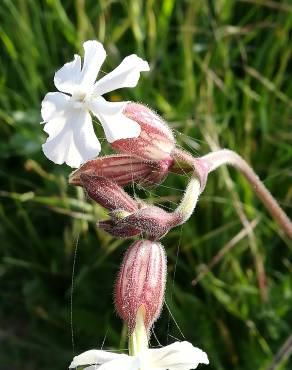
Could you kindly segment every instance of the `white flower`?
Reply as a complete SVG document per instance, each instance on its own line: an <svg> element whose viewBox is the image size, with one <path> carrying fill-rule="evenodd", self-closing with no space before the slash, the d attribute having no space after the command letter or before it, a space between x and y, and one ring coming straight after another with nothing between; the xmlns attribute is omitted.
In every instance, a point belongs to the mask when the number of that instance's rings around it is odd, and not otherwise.
<svg viewBox="0 0 292 370"><path fill-rule="evenodd" d="M193 347L191 343L185 341L183 342L176 342L168 346L156 349L148 349L139 356L131 356L98 350L89 350L75 357L70 365L70 369L80 366L89 365L83 370L121 370L136 370L140 369L147 370L184 370L195 369L200 363L209 364L207 354L198 348Z"/></svg>
<svg viewBox="0 0 292 370"><path fill-rule="evenodd" d="M55 73L54 83L59 92L51 92L46 95L42 103L41 114L45 124L44 129L49 135L46 142L43 146L43 151L48 158L58 164L66 163L72 167L78 167L84 162L97 156L101 149L99 141L94 132L90 112L97 117L103 127L107 139L110 143L120 139L138 137L141 130L139 124L123 115L123 109L128 102L108 102L101 95L123 87L136 87L141 71L149 71L149 64L134 54L126 57L117 68L96 82L97 76L106 57L106 53L102 44L93 40L84 42L84 59L82 67L80 55L74 55L74 60L66 64Z"/></svg>

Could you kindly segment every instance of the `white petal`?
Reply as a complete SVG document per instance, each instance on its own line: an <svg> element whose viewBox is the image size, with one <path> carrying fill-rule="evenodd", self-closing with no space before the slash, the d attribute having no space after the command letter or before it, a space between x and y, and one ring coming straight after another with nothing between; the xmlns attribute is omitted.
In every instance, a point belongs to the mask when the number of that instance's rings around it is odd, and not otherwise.
<svg viewBox="0 0 292 370"><path fill-rule="evenodd" d="M101 96L98 97L93 99L88 103L88 109L92 111L95 115L94 111L97 114L101 113L104 114L109 115L113 115L122 113L125 107L129 102L128 101L116 102L108 102Z"/></svg>
<svg viewBox="0 0 292 370"><path fill-rule="evenodd" d="M44 130L49 136L49 138L52 138L56 136L63 130L65 125L66 125L66 121L65 117L60 116L58 117L53 119L44 124Z"/></svg>
<svg viewBox="0 0 292 370"><path fill-rule="evenodd" d="M100 366L99 370L138 370L140 367L140 362L138 358L130 356L129 356L122 358L111 361L106 363L101 366ZM94 366L93 369L91 370L94 370Z"/></svg>
<svg viewBox="0 0 292 370"><path fill-rule="evenodd" d="M53 119L63 114L68 107L68 102L71 98L67 95L62 93L56 92L52 93L47 93L42 102L41 109L41 113L43 121L48 121Z"/></svg>
<svg viewBox="0 0 292 370"><path fill-rule="evenodd" d="M81 77L81 60L80 56L76 54L73 61L67 63L60 69L55 73L54 79L54 83L57 89L60 91L67 93L74 93L74 92L78 87L80 83Z"/></svg>
<svg viewBox="0 0 292 370"><path fill-rule="evenodd" d="M117 360L130 357L124 354L120 354L102 350L89 350L79 355L74 357L73 360L70 365L69 368L76 368L77 366L92 365L101 365L110 361Z"/></svg>
<svg viewBox="0 0 292 370"><path fill-rule="evenodd" d="M98 118L102 125L108 142L111 143L117 140L122 139L135 138L139 136L141 131L140 125L136 122L128 118L122 113L125 105L128 103L126 102L108 102L103 99L98 99L90 103L90 109L94 115Z"/></svg>
<svg viewBox="0 0 292 370"><path fill-rule="evenodd" d="M79 109L72 109L67 111L65 115L48 122L45 126L45 130L50 134L46 142L42 147L45 155L56 164L61 164L65 162L70 166L74 168L78 167L84 162L97 156L100 151L100 144L94 132L90 115L87 111Z"/></svg>
<svg viewBox="0 0 292 370"><path fill-rule="evenodd" d="M134 54L128 56L121 62L119 66L98 81L94 86L94 93L97 95L103 95L103 94L120 88L127 87L135 87L137 84L140 77L140 72L145 71L149 71L149 67L148 63Z"/></svg>
<svg viewBox="0 0 292 370"><path fill-rule="evenodd" d="M162 348L156 349L152 349L148 350L150 365L151 368L165 368L171 370L184 370L195 369L200 363L209 364L207 354L198 348L194 347L191 343L185 341L183 342L176 342L172 344Z"/></svg>
<svg viewBox="0 0 292 370"><path fill-rule="evenodd" d="M94 40L90 40L83 43L84 53L84 60L82 70L81 82L82 86L87 87L93 86L99 71L106 57L106 51L101 43Z"/></svg>
<svg viewBox="0 0 292 370"><path fill-rule="evenodd" d="M140 125L136 122L128 118L122 113L121 114L112 116L110 115L106 115L100 114L98 117L102 125L108 142L111 143L117 140L123 139L136 138L140 135L141 131Z"/></svg>

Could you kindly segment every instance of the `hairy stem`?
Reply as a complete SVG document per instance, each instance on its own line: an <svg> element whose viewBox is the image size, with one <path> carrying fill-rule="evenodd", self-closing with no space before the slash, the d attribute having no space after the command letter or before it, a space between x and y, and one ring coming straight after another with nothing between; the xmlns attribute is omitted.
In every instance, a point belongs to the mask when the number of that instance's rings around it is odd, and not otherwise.
<svg viewBox="0 0 292 370"><path fill-rule="evenodd" d="M201 186L200 182L196 176L192 176L185 191L184 195L179 205L174 212L174 214L179 215L179 223L176 223L176 226L181 224L187 221L191 216L196 206L199 196L201 192Z"/></svg>
<svg viewBox="0 0 292 370"><path fill-rule="evenodd" d="M226 149L222 149L208 154L200 158L202 160L206 162L208 166L210 172L214 171L220 166L225 164L233 166L241 172L252 186L254 191L262 201L274 219L278 222L279 226L283 229L288 236L292 239L292 223L291 221L265 186L253 170L242 157L241 157L236 153L230 150Z"/></svg>
<svg viewBox="0 0 292 370"><path fill-rule="evenodd" d="M138 310L136 320L136 324L135 328L133 332L129 338L129 354L132 356L139 356L140 360L140 370L147 370L147 360L146 351L148 348L148 338L146 329L144 323L144 318L145 312L144 307L141 306Z"/></svg>

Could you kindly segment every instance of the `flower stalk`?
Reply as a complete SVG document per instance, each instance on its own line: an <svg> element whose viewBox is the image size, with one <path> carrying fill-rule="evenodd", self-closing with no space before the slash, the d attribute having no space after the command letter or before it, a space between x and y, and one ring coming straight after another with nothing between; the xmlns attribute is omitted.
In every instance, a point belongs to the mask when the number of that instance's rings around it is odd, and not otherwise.
<svg viewBox="0 0 292 370"><path fill-rule="evenodd" d="M195 369L199 363L209 364L207 354L187 342L177 342L163 348L149 349L148 342L152 325L159 316L163 305L167 270L166 255L163 246L158 242L170 229L187 221L193 213L199 197L206 185L208 174L225 164L230 165L239 170L245 177L268 210L288 236L292 239L292 222L288 217L250 166L235 152L225 149L210 153L199 158L194 158L191 154L176 147L176 141L172 131L161 117L145 105L128 102L108 102L102 96L121 87L136 87L141 73L149 70L148 63L134 54L125 58L116 69L97 81L97 77L106 55L103 45L94 40L84 42L84 59L83 64L79 55L56 72L54 82L58 92L48 93L43 100L41 113L47 138L42 150L49 159L58 164L66 163L73 168L80 167L69 176L70 184L84 187L89 197L108 210L110 219L99 222L98 226L113 236L126 238L143 234L148 238L134 242L125 254L115 286L115 306L118 314L127 324L129 332L129 355L112 353L100 350L89 350L73 359L70 368L87 365L91 365L86 369L91 370L96 368L134 370L165 369L179 370L186 369ZM191 174L189 182L179 206L172 212L167 212L163 209L131 197L122 189L133 182L145 186L151 186L163 182L169 171L178 174ZM101 151L100 143L94 132L92 121L92 116L96 117L102 125L107 140L118 154L95 158Z"/></svg>
<svg viewBox="0 0 292 370"><path fill-rule="evenodd" d="M177 208L174 213L181 216L177 218L180 219L180 223L176 225L182 224L188 220L191 216L196 206L199 196L201 192L201 184L197 176L192 176L187 187L185 191L184 197L182 198L181 202Z"/></svg>
<svg viewBox="0 0 292 370"><path fill-rule="evenodd" d="M172 154L174 160L174 164L169 171L180 174L184 174L194 172L199 180L201 185L201 192L203 191L207 180L208 174L214 171L222 165L228 165L232 166L241 172L252 187L254 191L263 203L271 215L286 234L292 240L292 222L284 211L259 178L259 177L243 158L232 150L226 149L219 150L198 158L194 158L191 154L176 147Z"/></svg>
<svg viewBox="0 0 292 370"><path fill-rule="evenodd" d="M130 335L129 340L129 355L132 356L137 356L143 354L148 348L148 340L147 331L145 327L144 321L145 313L145 308L141 305L137 312L136 319L136 324L132 334ZM143 370L144 366L142 369L142 366L140 370Z"/></svg>
<svg viewBox="0 0 292 370"><path fill-rule="evenodd" d="M209 168L209 172L212 172L222 165L230 165L239 170L245 177L252 187L254 191L261 200L271 215L276 221L278 224L288 236L292 240L292 222L280 206L276 200L265 186L258 176L254 171L241 156L231 150L223 149L218 151L212 152L200 158L206 162Z"/></svg>

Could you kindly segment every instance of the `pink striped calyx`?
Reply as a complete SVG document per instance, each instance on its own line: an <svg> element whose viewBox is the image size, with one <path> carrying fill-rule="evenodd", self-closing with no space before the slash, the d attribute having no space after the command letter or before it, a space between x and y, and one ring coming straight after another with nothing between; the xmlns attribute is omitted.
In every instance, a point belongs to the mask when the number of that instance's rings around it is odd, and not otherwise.
<svg viewBox="0 0 292 370"><path fill-rule="evenodd" d="M114 149L119 152L136 156L145 160L160 161L164 161L172 163L173 162L171 154L175 147L175 139L171 130L161 117L144 105L136 103L128 103L124 109L123 114L140 124L141 132L137 138L123 139L115 141L111 144Z"/></svg>
<svg viewBox="0 0 292 370"><path fill-rule="evenodd" d="M131 335L135 327L138 309L142 308L144 312L144 323L148 334L151 327L160 314L162 308L164 296L166 280L166 273L167 269L166 256L163 246L159 243L146 240L141 240L134 243L128 249L124 257L116 283L115 290L115 304L116 310L121 318L127 323Z"/></svg>
<svg viewBox="0 0 292 370"><path fill-rule="evenodd" d="M80 179L89 197L91 198L103 207L110 211L117 211L117 210L125 212L125 214L129 214L138 210L138 203L132 198L118 185L114 182L107 178L98 176L93 176L85 173L81 174Z"/></svg>
<svg viewBox="0 0 292 370"><path fill-rule="evenodd" d="M98 226L114 237L127 238L144 234L149 240L158 240L164 236L170 229L178 225L182 222L182 215L177 212L167 212L161 208L153 205L149 205L143 202L139 203L139 209L131 213L127 214L123 213L121 218L121 214L119 211L115 212L116 211L111 212L111 220L99 221Z"/></svg>
<svg viewBox="0 0 292 370"><path fill-rule="evenodd" d="M78 169L73 172L69 175L69 184L77 186L82 186L82 182L80 176L84 174L103 177L112 180L121 186L125 186L135 182L141 186L150 186L161 183L167 175L170 167L173 163L172 159L165 159L157 161L143 160L142 158L131 155L123 154L111 155L97 158L89 161L84 164Z"/></svg>
<svg viewBox="0 0 292 370"><path fill-rule="evenodd" d="M153 240L159 239L173 227L181 222L181 214L176 212L170 213L156 206L147 204L141 200L134 199L125 192L124 189L109 179L103 177L90 175L84 172L80 176L80 180L89 197L108 210L111 218L108 220L98 222L98 226L113 236L118 237L127 238L142 234Z"/></svg>

